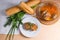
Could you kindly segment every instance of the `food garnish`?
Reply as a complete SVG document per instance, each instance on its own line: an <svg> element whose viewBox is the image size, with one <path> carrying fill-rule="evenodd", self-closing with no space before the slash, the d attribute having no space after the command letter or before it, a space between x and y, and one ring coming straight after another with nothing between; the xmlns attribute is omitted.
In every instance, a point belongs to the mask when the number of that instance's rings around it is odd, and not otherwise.
<svg viewBox="0 0 60 40"><path fill-rule="evenodd" d="M21 12L23 11L19 12L18 13L7 18L8 20L4 26L5 27L9 26L7 25L12 25L6 37L6 40L7 40L8 37L9 39L9 40L13 39L15 31L16 29L17 31L20 25L21 23L22 25L22 19L23 21L22 17L24 16L25 12Z"/></svg>

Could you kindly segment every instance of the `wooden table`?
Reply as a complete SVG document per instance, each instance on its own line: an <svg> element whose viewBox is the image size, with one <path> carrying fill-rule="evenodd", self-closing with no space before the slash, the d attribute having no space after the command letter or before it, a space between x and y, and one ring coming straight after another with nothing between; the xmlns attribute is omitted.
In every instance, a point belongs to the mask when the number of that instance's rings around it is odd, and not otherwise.
<svg viewBox="0 0 60 40"><path fill-rule="evenodd" d="M14 39L13 40L60 40L60 20L57 21L55 24L52 25L43 25L43 24L41 24L43 26L41 27L40 33L36 36L32 38L27 38L23 36L21 34L14 35ZM0 40L5 40L6 34L0 34ZM57 1L58 4L60 2L60 0L52 0L52 1ZM49 0L42 0L42 1L49 1ZM51 1L51 0L50 1Z"/></svg>

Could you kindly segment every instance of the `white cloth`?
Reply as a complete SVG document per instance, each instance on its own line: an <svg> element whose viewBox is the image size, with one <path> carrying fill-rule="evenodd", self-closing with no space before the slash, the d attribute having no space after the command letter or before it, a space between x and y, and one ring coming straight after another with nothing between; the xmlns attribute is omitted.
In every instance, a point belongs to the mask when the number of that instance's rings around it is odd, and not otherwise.
<svg viewBox="0 0 60 40"><path fill-rule="evenodd" d="M7 19L6 20L5 10L8 8L18 4L22 1L28 1L26 0L0 0L0 34L7 34L10 29L10 27L9 26L5 28L4 29L4 25ZM17 32L16 30L15 34L19 34L18 30Z"/></svg>

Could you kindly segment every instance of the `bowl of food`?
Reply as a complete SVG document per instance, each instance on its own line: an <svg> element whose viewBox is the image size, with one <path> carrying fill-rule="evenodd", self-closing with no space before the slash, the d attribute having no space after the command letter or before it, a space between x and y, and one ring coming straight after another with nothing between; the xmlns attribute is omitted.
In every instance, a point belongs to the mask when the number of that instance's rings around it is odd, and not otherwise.
<svg viewBox="0 0 60 40"><path fill-rule="evenodd" d="M31 16L28 15L22 20L23 24L24 25L20 25L20 30L21 34L25 36L26 37L34 37L39 33L41 29L41 25L39 21L35 18ZM27 17L28 16L30 17Z"/></svg>
<svg viewBox="0 0 60 40"><path fill-rule="evenodd" d="M52 2L44 2L40 4L36 9L36 16L41 23L43 24L47 24L47 25L55 23L58 19L59 17L58 9L57 5Z"/></svg>

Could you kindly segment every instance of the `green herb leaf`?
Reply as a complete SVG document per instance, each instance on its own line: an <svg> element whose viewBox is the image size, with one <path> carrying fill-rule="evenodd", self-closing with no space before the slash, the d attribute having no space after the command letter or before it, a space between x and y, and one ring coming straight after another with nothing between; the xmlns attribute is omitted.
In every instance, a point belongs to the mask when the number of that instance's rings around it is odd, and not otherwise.
<svg viewBox="0 0 60 40"><path fill-rule="evenodd" d="M30 8L34 8L38 5L35 5Z"/></svg>

